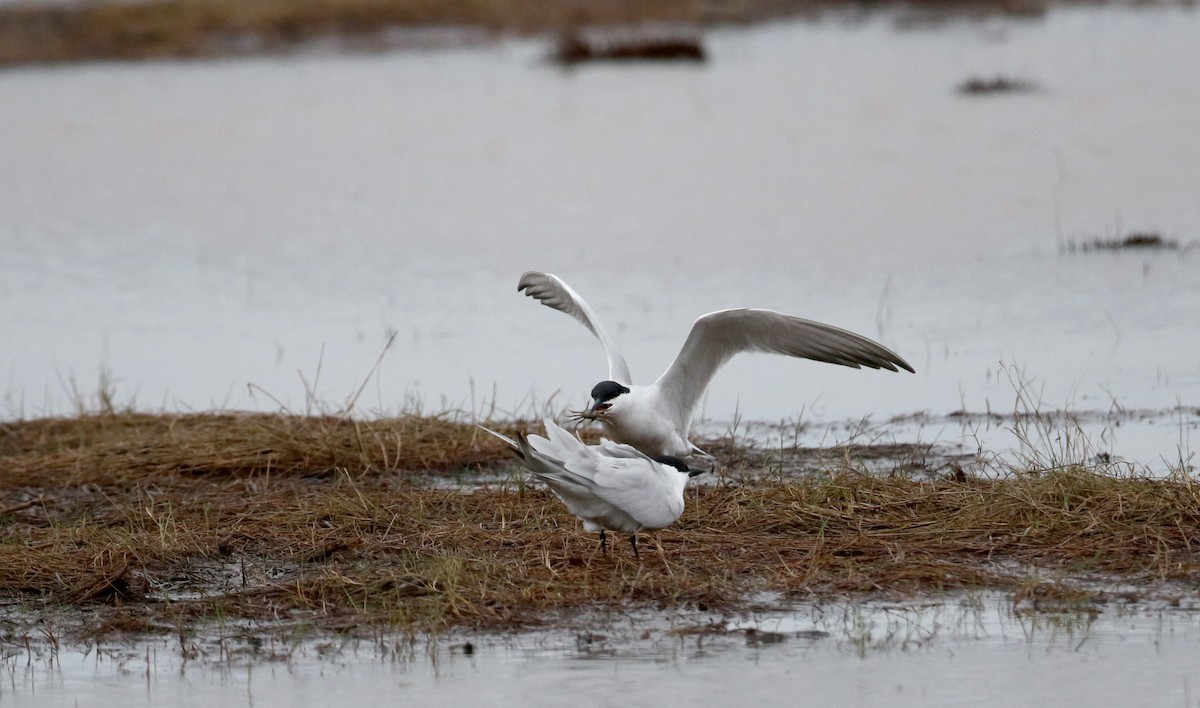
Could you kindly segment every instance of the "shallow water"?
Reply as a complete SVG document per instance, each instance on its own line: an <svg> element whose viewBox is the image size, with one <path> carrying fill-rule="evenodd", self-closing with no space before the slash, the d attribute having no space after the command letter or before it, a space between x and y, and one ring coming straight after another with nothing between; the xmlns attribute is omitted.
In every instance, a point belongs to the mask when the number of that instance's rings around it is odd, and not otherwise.
<svg viewBox="0 0 1200 708"><path fill-rule="evenodd" d="M255 647L212 639L188 661L182 660L177 639L103 645L83 652L7 645L0 668L0 701L9 706L210 705L325 705L351 694L358 705L559 705L566 694L587 705L690 705L737 699L775 703L787 698L814 705L1193 705L1200 694L1197 670L1200 659L1200 617L1194 608L1115 604L1094 617L1086 611L1017 614L998 596L981 595L922 602L811 605L791 613L729 618L654 615L612 619L604 629L447 638L431 644L394 639L267 640Z"/></svg>
<svg viewBox="0 0 1200 708"><path fill-rule="evenodd" d="M1183 9L1070 8L1037 21L989 20L898 30L890 16L781 24L707 35L712 60L704 66L597 66L565 71L546 63L542 44L516 42L480 49L356 56L323 55L200 63L99 64L0 72L0 292L6 356L0 357L0 386L9 417L70 412L77 401L95 406L102 368L121 402L151 409L342 407L367 380L356 407L367 414L414 406L524 415L578 404L605 369L600 348L578 324L517 294L516 279L526 268L558 272L583 293L616 331L636 378L648 381L670 362L695 315L725 306L758 305L834 323L880 339L916 365L918 375L857 371L772 357L740 356L715 378L702 413L712 419L839 421L958 410L1011 412L1022 387L1039 407L1102 412L1200 405L1200 229L1194 177L1200 173L1200 12ZM1163 252L1067 253L1062 245L1153 229L1183 247ZM1107 452L1137 460L1175 456L1175 444L1108 425ZM1032 81L1033 92L966 98L954 90L965 78L1000 74ZM1175 429L1175 442L1196 429L1194 414ZM371 367L395 335L374 376Z"/></svg>

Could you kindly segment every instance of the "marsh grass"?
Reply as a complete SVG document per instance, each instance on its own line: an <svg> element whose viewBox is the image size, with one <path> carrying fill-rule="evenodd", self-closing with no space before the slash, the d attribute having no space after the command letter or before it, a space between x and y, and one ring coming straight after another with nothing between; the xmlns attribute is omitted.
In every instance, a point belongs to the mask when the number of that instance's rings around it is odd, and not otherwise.
<svg viewBox="0 0 1200 708"><path fill-rule="evenodd" d="M790 16L809 15L837 8L863 9L844 0L767 0L753 3L705 0L590 0L586 2L551 0L474 0L455 2L428 0L157 0L146 1L102 0L95 2L43 3L0 5L0 65L65 62L93 59L135 59L173 57L208 57L283 51L330 40L345 48L387 48L420 42L410 31L406 40L403 30L460 29L463 42L481 33L485 36L502 34L551 35L581 27L620 28L686 24L694 27L758 22ZM976 0L921 0L896 6L936 15L1035 14L1043 8L1042 0L1006 0L1002 2L980 2Z"/></svg>
<svg viewBox="0 0 1200 708"><path fill-rule="evenodd" d="M1113 578L1147 587L1200 583L1200 488L1185 474L1156 480L1073 465L1045 466L1037 474L926 480L872 476L836 464L820 475L752 477L747 467L729 469L718 483L690 488L684 516L671 528L646 536L640 562L619 542L606 556L548 491L525 483L501 444L451 416L410 416L366 422L337 417L247 414L157 415L126 413L15 422L0 427L0 605L76 611L78 634L177 632L213 620L294 623L330 628L385 625L428 632L455 627L510 628L538 624L555 611L639 607L736 611L764 591L786 599L852 594L885 595L991 587L1029 595ZM453 476L472 469L491 469L499 482L466 488L418 483L430 475ZM525 424L489 424L511 433Z"/></svg>
<svg viewBox="0 0 1200 708"><path fill-rule="evenodd" d="M774 17L803 9L811 3L783 0L752 4L717 2L710 0L644 0L634 3L617 0L591 0L585 3L550 0L439 2L432 0L310 0L302 3L288 0L154 0L150 2L98 2L0 7L0 64L70 61L94 58L125 59L156 57L200 57L279 50L326 38L338 38L348 43L388 45L387 30L455 27L494 33L534 33L580 25L606 26L687 21L701 23L746 21Z"/></svg>

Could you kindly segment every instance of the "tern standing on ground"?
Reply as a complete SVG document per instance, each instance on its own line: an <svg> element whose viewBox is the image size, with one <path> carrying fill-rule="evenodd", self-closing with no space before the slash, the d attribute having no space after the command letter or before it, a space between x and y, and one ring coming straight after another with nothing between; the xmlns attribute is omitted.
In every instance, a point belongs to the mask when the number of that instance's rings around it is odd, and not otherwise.
<svg viewBox="0 0 1200 708"><path fill-rule="evenodd" d="M487 428L483 429L507 443L539 480L543 481L575 516L582 520L586 531L600 531L601 547L606 548L606 530L629 534L634 555L638 557L637 532L662 528L676 522L684 510L684 488L689 478L705 471L690 469L680 459L669 456L649 456L630 446L602 439L599 445L589 446L548 419L544 419L546 437L520 434L516 441Z"/></svg>

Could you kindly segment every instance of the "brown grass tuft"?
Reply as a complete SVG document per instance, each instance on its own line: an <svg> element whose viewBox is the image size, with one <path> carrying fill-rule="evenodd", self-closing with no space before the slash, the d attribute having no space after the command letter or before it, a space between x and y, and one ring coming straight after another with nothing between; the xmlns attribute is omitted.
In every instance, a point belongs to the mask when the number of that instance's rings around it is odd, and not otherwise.
<svg viewBox="0 0 1200 708"><path fill-rule="evenodd" d="M0 490L16 479L24 487L54 486L86 482L104 485L141 480L168 473L213 477L267 475L326 475L343 468L360 471L443 471L503 460L504 447L472 425L444 416L414 416L367 422L336 416L314 417L248 413L234 414L163 415L125 413L48 419L6 424L0 428L0 451L9 472L0 479Z"/></svg>

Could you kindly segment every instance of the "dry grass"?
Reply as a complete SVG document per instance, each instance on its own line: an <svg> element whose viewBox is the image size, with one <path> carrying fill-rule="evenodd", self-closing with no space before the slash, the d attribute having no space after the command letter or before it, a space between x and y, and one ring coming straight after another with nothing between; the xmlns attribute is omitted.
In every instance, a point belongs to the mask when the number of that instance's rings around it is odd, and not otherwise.
<svg viewBox="0 0 1200 708"><path fill-rule="evenodd" d="M381 471L445 471L502 459L502 446L487 441L477 428L447 416L411 416L367 423L343 415L313 416L251 414L152 415L133 413L115 413L0 424L0 453L9 471L8 477L29 486L89 484L107 485L133 482L172 473L209 477L327 475L338 469Z"/></svg>
<svg viewBox="0 0 1200 708"><path fill-rule="evenodd" d="M718 0L475 0L452 2L433 0L151 0L147 2L110 1L0 6L0 65L59 62L92 59L128 59L158 57L201 57L278 51L321 39L336 38L349 45L391 46L399 40L388 36L389 30L451 27L495 33L547 33L575 27L626 27L653 24L687 24L692 26L755 22L838 7L862 7L865 3L842 0L759 0L755 2ZM1028 13L1039 11L1045 0L920 0L903 6L961 10L972 13Z"/></svg>
<svg viewBox="0 0 1200 708"><path fill-rule="evenodd" d="M738 609L755 593L772 590L786 597L850 593L910 593L984 587L1026 592L1040 580L1075 582L1099 579L1155 584L1200 582L1200 488L1186 477L1164 480L1098 474L1077 467L994 480L919 481L872 477L846 470L791 480L783 476L693 488L681 522L655 535L663 552L647 543L640 562L620 543L607 557L552 496L514 473L506 483L469 489L437 488L411 481L414 473L449 473L489 465L509 469L505 450L471 426L445 418L410 417L372 422L270 415L158 416L119 414L6 424L0 434L0 605L78 610L81 633L168 631L217 618L305 622L327 627L385 624L423 631L460 626L499 628L540 622L550 610L642 606Z"/></svg>

